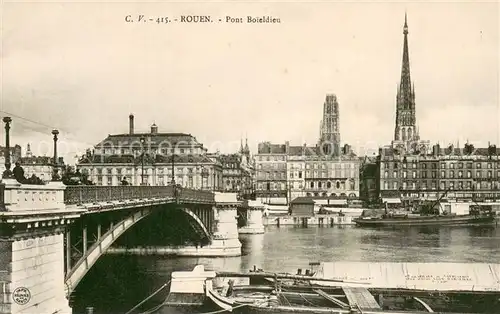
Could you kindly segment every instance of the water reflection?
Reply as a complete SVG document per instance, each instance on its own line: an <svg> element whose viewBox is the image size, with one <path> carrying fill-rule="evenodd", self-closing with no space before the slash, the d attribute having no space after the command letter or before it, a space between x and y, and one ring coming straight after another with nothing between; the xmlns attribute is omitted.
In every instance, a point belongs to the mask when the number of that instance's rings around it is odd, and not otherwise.
<svg viewBox="0 0 500 314"><path fill-rule="evenodd" d="M242 244L242 256L244 256L246 261L245 266L253 267L253 265L258 267L263 265L264 261L263 256L264 256L264 252L265 234L246 234L240 236L240 241Z"/></svg>
<svg viewBox="0 0 500 314"><path fill-rule="evenodd" d="M295 273L298 268L307 268L309 262L322 261L423 262L480 262L497 263L500 259L500 228L432 228L369 229L350 227L303 228L290 226L268 227L263 235L241 235L242 257L220 258L178 258L170 256L127 256L111 255L102 257L78 286L75 295L74 314L83 313L85 306L93 305L96 309L96 313L116 313L125 312L150 294L168 280L172 271L179 270L191 270L196 264L203 264L207 269L235 271L247 271L255 266L270 271L283 271ZM160 294L145 305L144 309L162 302L167 293Z"/></svg>

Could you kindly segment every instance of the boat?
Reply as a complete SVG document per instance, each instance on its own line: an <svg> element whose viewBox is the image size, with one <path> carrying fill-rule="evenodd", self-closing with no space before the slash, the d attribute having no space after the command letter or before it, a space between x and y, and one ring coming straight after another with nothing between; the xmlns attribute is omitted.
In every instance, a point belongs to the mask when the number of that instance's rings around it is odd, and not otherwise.
<svg viewBox="0 0 500 314"><path fill-rule="evenodd" d="M496 225L497 221L494 215L488 214L475 215L471 214L465 215L414 215L409 214L399 215L393 215L389 214L382 217L362 217L354 218L353 221L357 225L363 227L376 227L399 226L458 226L463 225L467 226Z"/></svg>
<svg viewBox="0 0 500 314"><path fill-rule="evenodd" d="M463 202L441 202L448 190L439 198L433 202L420 201L419 203L415 203L413 210L396 211L389 211L386 203L386 207L382 213L374 214L372 209L368 215L368 211L364 211L361 216L353 219L356 225L362 227L378 227L401 226L479 226L488 225L493 226L498 224L495 213L492 205L482 205L477 203L473 204Z"/></svg>
<svg viewBox="0 0 500 314"><path fill-rule="evenodd" d="M490 281L484 280L484 287L473 281L465 280L474 287L464 286L460 289L450 290L443 283L429 287L416 284L408 273L404 279L395 270L405 270L420 269L423 277L433 276L423 265L408 263L395 263L391 267L395 276L392 280L396 283L392 285L382 281L388 279L386 275L368 277L363 274L345 279L338 278L339 272L345 270L345 266L329 263L321 263L318 271L304 275L294 275L286 273L274 273L261 270L248 272L223 272L205 271L203 265L198 265L190 272L173 272L171 289L164 306L182 299L184 303L190 305L199 304L218 312L249 313L325 313L416 314L434 312L454 314L479 313L500 313L500 280L494 275ZM500 270L500 265L492 265L479 266L474 273L483 269ZM376 263L365 263L368 269L382 268ZM365 267L354 265L362 272ZM407 286L401 284L402 280L407 280ZM463 269L459 265L455 265L455 269ZM463 277L459 270L456 276ZM337 269L337 273L331 273L332 269ZM440 266L431 269L441 270ZM386 269L383 274L390 273ZM270 278L274 280L266 283ZM190 297L197 302L190 301ZM490 284L491 280L497 283Z"/></svg>

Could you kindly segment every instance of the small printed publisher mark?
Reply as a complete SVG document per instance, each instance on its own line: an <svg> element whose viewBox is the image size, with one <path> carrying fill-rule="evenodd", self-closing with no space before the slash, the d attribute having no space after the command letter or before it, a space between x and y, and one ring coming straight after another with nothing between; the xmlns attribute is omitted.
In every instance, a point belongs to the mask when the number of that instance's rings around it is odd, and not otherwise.
<svg viewBox="0 0 500 314"><path fill-rule="evenodd" d="M14 302L20 305L24 305L28 303L29 302L31 298L31 294L29 290L27 288L23 287L18 287L13 291L12 296Z"/></svg>

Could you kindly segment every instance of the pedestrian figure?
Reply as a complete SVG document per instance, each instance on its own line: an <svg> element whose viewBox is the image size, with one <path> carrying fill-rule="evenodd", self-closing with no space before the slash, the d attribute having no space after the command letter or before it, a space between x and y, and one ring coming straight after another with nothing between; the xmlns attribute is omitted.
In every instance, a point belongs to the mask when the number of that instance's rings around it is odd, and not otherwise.
<svg viewBox="0 0 500 314"><path fill-rule="evenodd" d="M19 183L23 183L27 180L26 179L24 175L24 169L21 167L19 162L16 162L13 171L14 177Z"/></svg>
<svg viewBox="0 0 500 314"><path fill-rule="evenodd" d="M125 186L128 185L129 185L126 179L126 177L123 177L122 182L121 180L121 184Z"/></svg>

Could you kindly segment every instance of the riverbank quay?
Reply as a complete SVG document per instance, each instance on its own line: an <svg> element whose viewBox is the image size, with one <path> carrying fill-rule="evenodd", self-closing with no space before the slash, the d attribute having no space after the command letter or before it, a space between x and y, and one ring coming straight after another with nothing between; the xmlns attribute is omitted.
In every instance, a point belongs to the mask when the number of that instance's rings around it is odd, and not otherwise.
<svg viewBox="0 0 500 314"><path fill-rule="evenodd" d="M308 227L306 226L326 226L349 225L355 225L353 219L360 215L345 215L341 216L338 214L316 214L316 215L307 217L307 216L278 215L269 215L263 218L263 222L264 226L287 226L291 225Z"/></svg>

